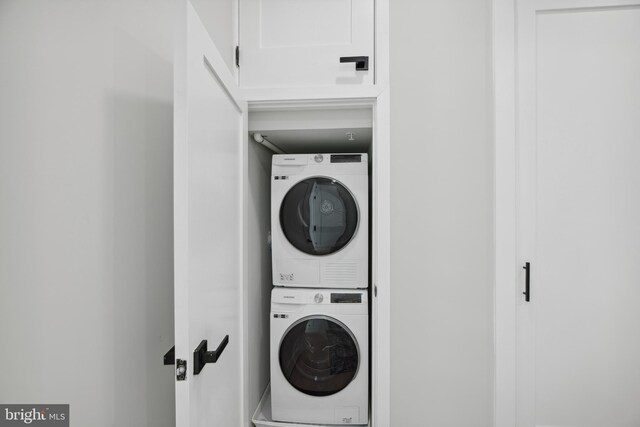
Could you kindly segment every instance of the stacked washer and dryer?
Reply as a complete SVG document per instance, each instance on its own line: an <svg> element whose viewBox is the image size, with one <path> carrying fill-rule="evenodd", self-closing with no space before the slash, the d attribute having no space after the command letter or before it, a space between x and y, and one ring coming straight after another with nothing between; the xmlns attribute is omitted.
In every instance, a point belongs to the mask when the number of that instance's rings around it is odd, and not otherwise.
<svg viewBox="0 0 640 427"><path fill-rule="evenodd" d="M274 421L328 425L352 424L368 425L369 403L369 321L368 304L369 248L368 201L369 187L367 154L300 154L296 155L273 155L272 160L271 200L272 258L273 284L270 321L271 339L270 347L272 416Z"/></svg>

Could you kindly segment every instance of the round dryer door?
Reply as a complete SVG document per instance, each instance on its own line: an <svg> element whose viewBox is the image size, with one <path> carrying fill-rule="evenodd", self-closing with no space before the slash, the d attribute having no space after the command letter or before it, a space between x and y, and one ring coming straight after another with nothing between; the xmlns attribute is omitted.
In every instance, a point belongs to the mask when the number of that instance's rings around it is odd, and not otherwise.
<svg viewBox="0 0 640 427"><path fill-rule="evenodd" d="M357 230L358 220L358 208L354 198L347 188L335 180L324 177L312 177L295 184L284 197L280 211L280 223L287 240L296 248L305 253L313 255L327 255L338 251L350 242Z"/></svg>
<svg viewBox="0 0 640 427"><path fill-rule="evenodd" d="M284 376L292 386L303 393L313 396L326 396L334 394L344 389L355 378L359 364L359 353L357 344L354 337L346 327L335 319L321 316L306 318L293 325L286 333L281 343L279 353L279 363Z"/></svg>

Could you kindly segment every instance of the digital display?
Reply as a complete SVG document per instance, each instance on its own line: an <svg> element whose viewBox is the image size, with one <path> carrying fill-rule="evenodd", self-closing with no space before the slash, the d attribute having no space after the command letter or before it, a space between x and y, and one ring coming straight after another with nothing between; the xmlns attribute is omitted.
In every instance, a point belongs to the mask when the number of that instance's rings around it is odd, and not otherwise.
<svg viewBox="0 0 640 427"><path fill-rule="evenodd" d="M353 293L331 293L331 303L362 303L362 295Z"/></svg>
<svg viewBox="0 0 640 427"><path fill-rule="evenodd" d="M333 163L360 163L361 161L361 154L344 154L340 155L331 155L330 158L330 162Z"/></svg>

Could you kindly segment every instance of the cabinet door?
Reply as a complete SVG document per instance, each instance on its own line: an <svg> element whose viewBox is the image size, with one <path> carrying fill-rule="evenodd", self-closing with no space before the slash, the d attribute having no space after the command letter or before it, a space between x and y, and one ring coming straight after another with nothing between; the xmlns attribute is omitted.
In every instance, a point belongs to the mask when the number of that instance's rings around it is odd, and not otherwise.
<svg viewBox="0 0 640 427"><path fill-rule="evenodd" d="M610 0L549 2L537 0L524 0L518 3L518 73L519 161L519 259L524 267L528 261L529 275L522 268L520 287L530 296L521 295L517 304L517 426L600 426L617 427L640 426L640 313L638 309L640 266L640 168L640 2Z"/></svg>
<svg viewBox="0 0 640 427"><path fill-rule="evenodd" d="M374 0L240 0L240 82L243 87L284 87L352 84L369 85L374 84ZM357 70L354 62L340 62L340 57L368 56L368 70Z"/></svg>
<svg viewBox="0 0 640 427"><path fill-rule="evenodd" d="M230 72L191 5L185 0L177 7L177 20L174 78L174 187L175 348L176 368L180 360L187 362L186 379L176 381L176 426L181 427L212 426L241 426L242 380L241 314L242 186L242 149L246 126L246 104L238 100L236 87ZM194 350L206 339L209 351L215 351L228 334L228 344L215 363L207 363L198 375L194 371Z"/></svg>

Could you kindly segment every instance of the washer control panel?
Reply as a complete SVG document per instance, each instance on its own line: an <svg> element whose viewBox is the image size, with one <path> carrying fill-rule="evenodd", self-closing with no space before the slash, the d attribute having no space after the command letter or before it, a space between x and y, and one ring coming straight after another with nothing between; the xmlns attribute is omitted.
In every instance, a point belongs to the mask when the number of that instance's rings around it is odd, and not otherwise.
<svg viewBox="0 0 640 427"><path fill-rule="evenodd" d="M277 287L272 290L272 304L301 305L318 305L341 304L366 304L368 301L368 290L346 290L328 289L324 290L314 289L305 289L285 287Z"/></svg>

